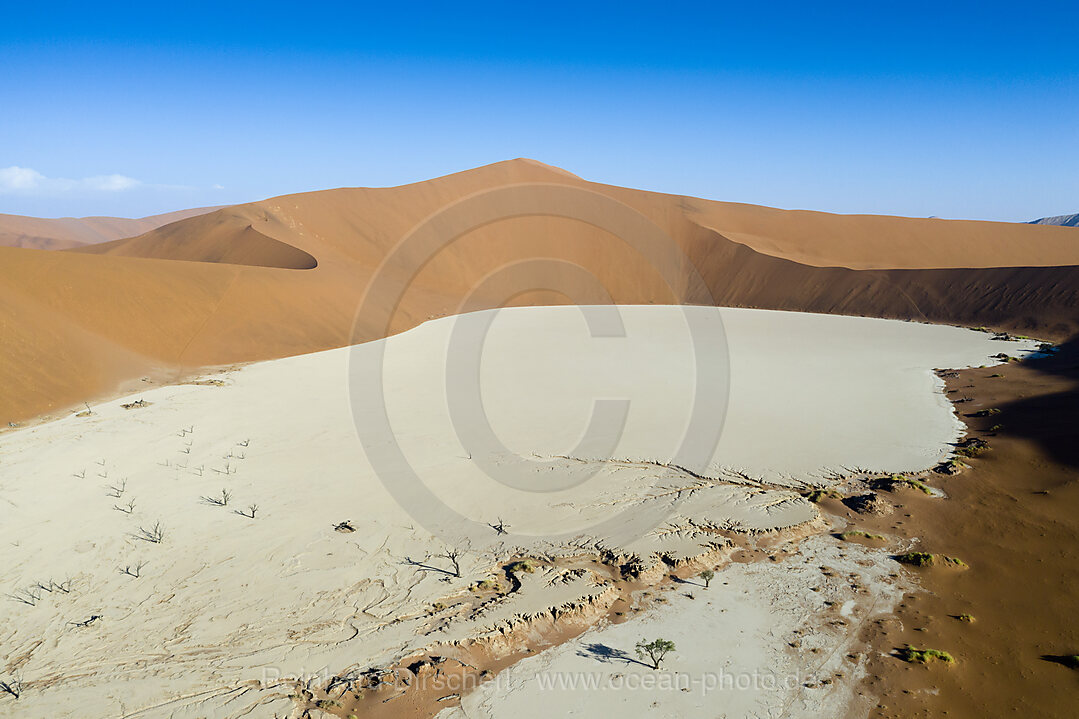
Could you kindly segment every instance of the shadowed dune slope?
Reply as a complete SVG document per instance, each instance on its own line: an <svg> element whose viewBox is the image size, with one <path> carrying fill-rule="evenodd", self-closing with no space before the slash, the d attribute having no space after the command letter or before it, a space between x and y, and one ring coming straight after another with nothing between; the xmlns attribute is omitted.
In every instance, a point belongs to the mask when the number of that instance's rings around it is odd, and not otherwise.
<svg viewBox="0 0 1079 719"><path fill-rule="evenodd" d="M0 247L0 320L6 349L0 356L0 422L27 418L107 394L139 375L172 377L201 367L293 355L381 337L445 314L510 304L604 303L637 304L691 303L849 314L998 327L1037 336L1064 337L1079 327L1079 252L1073 229L1019 224L826 215L722 203L595 184L531 160L514 160L410 185L378 189L347 188L287 196L222 209L83 252L47 253ZM445 247L432 255L417 245L382 267L398 241L440 211L433 234L419 235ZM409 288L399 303L382 288L356 321L369 282L381 265L380 276ZM660 244L658 254L630 246L642 238ZM388 324L374 310L397 306Z"/></svg>
<svg viewBox="0 0 1079 719"><path fill-rule="evenodd" d="M48 250L69 249L138 235L174 222L210 212L216 208L195 208L135 219L112 217L61 218L51 219L4 214L0 214L0 246Z"/></svg>

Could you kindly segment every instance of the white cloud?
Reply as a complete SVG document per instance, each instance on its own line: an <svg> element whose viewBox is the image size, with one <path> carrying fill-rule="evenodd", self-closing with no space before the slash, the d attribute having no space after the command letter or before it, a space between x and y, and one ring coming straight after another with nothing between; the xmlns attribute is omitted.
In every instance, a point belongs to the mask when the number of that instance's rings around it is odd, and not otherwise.
<svg viewBox="0 0 1079 719"><path fill-rule="evenodd" d="M123 175L115 174L110 175L89 177L81 181L87 188L105 191L121 191L133 188L141 184L138 180Z"/></svg>
<svg viewBox="0 0 1079 719"><path fill-rule="evenodd" d="M141 182L133 178L118 174L95 176L80 179L50 178L30 168L13 166L0 169L0 193L18 194L55 194L71 192L120 192L140 186Z"/></svg>
<svg viewBox="0 0 1079 719"><path fill-rule="evenodd" d="M24 190L31 190L40 185L42 181L48 179L39 173L29 168L23 168L16 166L12 166L7 168L0 168L0 192L8 192Z"/></svg>

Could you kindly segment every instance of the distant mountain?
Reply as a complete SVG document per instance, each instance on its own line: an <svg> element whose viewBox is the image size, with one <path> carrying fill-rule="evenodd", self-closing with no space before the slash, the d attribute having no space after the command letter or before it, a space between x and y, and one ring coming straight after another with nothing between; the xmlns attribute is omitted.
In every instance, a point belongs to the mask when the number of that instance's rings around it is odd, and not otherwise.
<svg viewBox="0 0 1079 719"><path fill-rule="evenodd" d="M1028 224L1032 224L1053 225L1071 227L1079 227L1079 213L1074 214L1046 217L1029 222Z"/></svg>

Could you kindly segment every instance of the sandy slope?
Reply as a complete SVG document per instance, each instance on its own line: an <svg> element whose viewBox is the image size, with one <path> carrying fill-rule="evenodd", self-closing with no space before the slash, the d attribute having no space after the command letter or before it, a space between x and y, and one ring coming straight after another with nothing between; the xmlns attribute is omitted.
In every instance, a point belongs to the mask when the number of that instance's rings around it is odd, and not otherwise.
<svg viewBox="0 0 1079 719"><path fill-rule="evenodd" d="M515 556L565 557L607 550L665 571L659 559L716 558L726 541L718 529L737 535L816 526L817 509L781 484L800 487L854 467L885 472L934 465L956 435L958 422L936 391L931 367L982 364L1002 345L980 332L888 321L760 311L689 308L689 315L724 322L734 391L722 381L698 388L687 360L695 355L682 308L621 307L625 336L589 337L578 308L515 308L497 313L477 370L487 419L512 453L462 447L461 433L477 425L449 420L451 389L467 386L469 373L447 375L445 357L455 330L491 313L443 319L383 341L249 366L219 375L220 383L161 387L95 407L91 416L66 418L5 434L0 472L0 538L6 549L0 575L6 594L16 595L0 617L0 668L24 681L23 697L0 703L2 716L263 717L287 715L298 677L317 687L345 670L384 666L430 644L487 637L496 642L525 618L560 606L601 607L610 602L610 579L552 564L525 578L519 590L477 603L466 589ZM699 477L644 461L667 461L684 436L692 396L704 407L726 409L726 432ZM617 440L615 462L572 456L590 410L588 397L631 399L625 427L600 426ZM381 462L378 446L398 445L436 499L394 495L405 475ZM385 352L384 389L392 436L371 435L378 412L361 369ZM528 492L491 480L490 467L505 467L514 453L530 461ZM410 565L407 558L446 568L437 554L449 546L465 547L460 578ZM768 665L780 640L761 627L745 638ZM160 522L166 533L161 544L138 539L140 530ZM233 494L227 508L208 502L224 488ZM465 518L440 525L441 510L448 506ZM499 536L487 525L501 516L511 533ZM550 487L566 477L588 479L576 487ZM258 504L254 520L236 513ZM349 519L355 532L332 530ZM715 585L716 601L733 600ZM816 604L794 607L811 615Z"/></svg>
<svg viewBox="0 0 1079 719"><path fill-rule="evenodd" d="M281 197L215 211L134 238L96 245L79 252L45 253L0 247L0 321L7 350L0 355L0 377L11 390L0 396L0 423L22 420L115 392L124 380L172 375L194 368L286 356L378 338L442 315L504 304L606 303L683 303L767 308L994 326L1046 337L1062 337L1078 327L1079 248L1069 228L878 217L847 217L726 204L594 184L534 161L516 160L397 188L333 190ZM432 216L449 208L426 237L445 249L411 246L378 274L409 286L388 324L369 307L355 320L371 279L399 241ZM394 302L383 286L375 298L376 307Z"/></svg>
<svg viewBox="0 0 1079 719"><path fill-rule="evenodd" d="M5 214L0 214L0 246L48 250L68 249L135 236L174 222L209 212L217 208L195 208L135 219L114 217L59 218L51 219Z"/></svg>

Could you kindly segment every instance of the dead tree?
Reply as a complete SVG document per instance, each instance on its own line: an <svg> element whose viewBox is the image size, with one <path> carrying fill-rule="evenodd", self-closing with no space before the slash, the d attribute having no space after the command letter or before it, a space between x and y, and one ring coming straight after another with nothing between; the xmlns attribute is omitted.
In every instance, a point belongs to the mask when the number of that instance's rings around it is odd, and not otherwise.
<svg viewBox="0 0 1079 719"><path fill-rule="evenodd" d="M229 490L222 488L220 497L203 496L202 499L206 503L218 506L226 506L229 502L233 494Z"/></svg>
<svg viewBox="0 0 1079 719"><path fill-rule="evenodd" d="M130 576L134 578L139 578L141 574L141 569L146 565L146 561L140 561L133 565L128 565L121 569L120 573Z"/></svg>
<svg viewBox="0 0 1079 719"><path fill-rule="evenodd" d="M1 692L11 695L14 699L18 699L20 697L23 690L23 683L20 677L14 676L8 680L0 680L0 692Z"/></svg>
<svg viewBox="0 0 1079 719"><path fill-rule="evenodd" d="M254 519L257 512L259 508L257 504L252 504L245 510L234 510L235 513L248 518Z"/></svg>
<svg viewBox="0 0 1079 719"><path fill-rule="evenodd" d="M453 576L460 578L461 574L459 560L461 552L456 548L451 548L437 556L438 556L447 560L453 565Z"/></svg>
<svg viewBox="0 0 1079 719"><path fill-rule="evenodd" d="M79 622L69 622L69 625L80 627L86 627L98 620L102 618L102 615L92 615L87 619L83 621Z"/></svg>
<svg viewBox="0 0 1079 719"><path fill-rule="evenodd" d="M161 543L166 533L164 528L160 522L156 522L152 527L148 528L140 527L139 532L135 535L135 538L154 543Z"/></svg>

